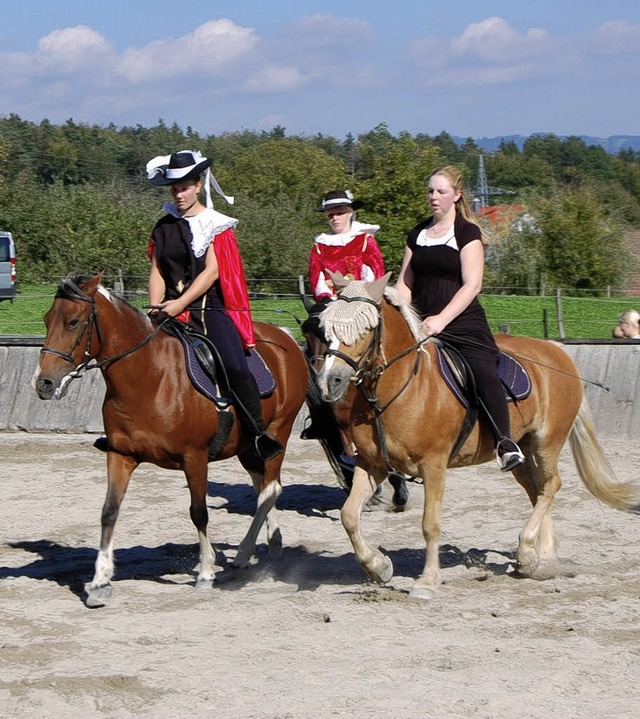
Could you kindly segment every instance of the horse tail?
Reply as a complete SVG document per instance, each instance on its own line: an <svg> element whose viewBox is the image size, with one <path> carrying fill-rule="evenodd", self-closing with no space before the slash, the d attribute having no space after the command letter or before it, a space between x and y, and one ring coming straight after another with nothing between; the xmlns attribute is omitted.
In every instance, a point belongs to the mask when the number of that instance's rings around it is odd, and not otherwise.
<svg viewBox="0 0 640 719"><path fill-rule="evenodd" d="M579 411L569 436L570 446L578 472L587 489L599 500L615 509L640 515L640 499L637 488L631 482L619 482L597 438L594 425L586 398L583 397Z"/></svg>

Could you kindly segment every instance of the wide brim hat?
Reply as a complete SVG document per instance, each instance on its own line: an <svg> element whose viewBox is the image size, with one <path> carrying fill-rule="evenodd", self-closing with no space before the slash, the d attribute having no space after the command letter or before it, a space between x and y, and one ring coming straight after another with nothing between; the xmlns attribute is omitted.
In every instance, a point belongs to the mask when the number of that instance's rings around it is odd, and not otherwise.
<svg viewBox="0 0 640 719"><path fill-rule="evenodd" d="M355 199L352 193L348 190L334 190L329 192L324 196L321 206L314 208L313 212L324 212L334 207L341 206L348 206L354 211L363 207L363 202Z"/></svg>
<svg viewBox="0 0 640 719"><path fill-rule="evenodd" d="M186 150L174 153L168 156L159 156L149 161L146 166L148 178L150 183L157 186L164 186L183 181L199 178L202 173L211 166L212 161L204 157L199 152Z"/></svg>

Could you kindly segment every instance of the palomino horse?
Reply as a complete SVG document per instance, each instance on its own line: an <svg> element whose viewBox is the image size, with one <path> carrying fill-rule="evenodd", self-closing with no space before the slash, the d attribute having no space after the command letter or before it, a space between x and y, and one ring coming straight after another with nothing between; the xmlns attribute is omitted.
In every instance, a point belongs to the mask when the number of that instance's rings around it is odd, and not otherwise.
<svg viewBox="0 0 640 719"><path fill-rule="evenodd" d="M103 606L112 594L114 527L132 473L141 462L150 462L164 468L184 471L191 496L190 515L199 535L200 565L196 586L201 589L213 586L215 556L207 535L208 513L206 504L209 449L222 423L214 403L194 388L185 369L184 349L178 339L154 327L148 317L103 288L100 274L84 282L72 275L63 281L45 318L47 332L34 385L41 399L61 398L66 392L69 381L91 368L100 368L106 384L103 417L108 444L107 460L108 488L103 508L101 542L87 601L88 606ZM261 402L265 426L285 447L304 399L308 380L307 362L293 338L280 328L264 323L255 323L256 346L275 379L275 390ZM246 567L253 553L259 531L266 518L269 547L273 552L281 549L281 535L272 509L281 491L280 473L284 452L265 463L254 453L251 438L244 436L237 421L224 441L220 441L215 460L237 456L259 493L256 512L248 532L239 547L233 564Z"/></svg>
<svg viewBox="0 0 640 719"><path fill-rule="evenodd" d="M384 584L393 577L392 561L365 541L360 528L361 512L390 466L424 480L423 534L426 542L426 559L423 572L412 587L411 596L429 599L440 579L439 543L446 468L485 463L494 457L494 439L484 423L476 424L457 454L451 458L464 418L465 408L457 401L437 370L434 340L426 340L418 317L393 288L385 288L388 276L374 283L340 282L341 295L322 312L320 323L331 345L319 378L324 399L338 402L354 384L359 388L352 403L349 424L359 454L352 488L340 515L357 559L373 579ZM512 434L526 455L526 462L512 472L534 506L531 516L520 534L516 557L518 574L534 578L548 578L558 570L551 513L552 500L562 483L558 474L558 456L568 437L581 480L595 497L618 510L640 513L640 501L632 485L617 483L596 436L583 393L583 382L573 361L557 343L529 338L504 335L496 337L502 350L517 358L529 374L533 389L527 398L510 404Z"/></svg>
<svg viewBox="0 0 640 719"><path fill-rule="evenodd" d="M328 346L317 326L318 315L310 315L307 321L302 323L301 328L305 338L305 355L309 363L310 375L307 403L315 435L323 449L340 485L348 493L352 486L354 468L345 462L346 451L352 444L349 436L348 417L353 398L354 386L339 402L335 402L330 405L322 401L320 392L316 379L317 374L322 366ZM392 470L388 475L389 482L393 488L392 501L395 511L403 511L409 499L406 477ZM371 503L376 504L374 496Z"/></svg>

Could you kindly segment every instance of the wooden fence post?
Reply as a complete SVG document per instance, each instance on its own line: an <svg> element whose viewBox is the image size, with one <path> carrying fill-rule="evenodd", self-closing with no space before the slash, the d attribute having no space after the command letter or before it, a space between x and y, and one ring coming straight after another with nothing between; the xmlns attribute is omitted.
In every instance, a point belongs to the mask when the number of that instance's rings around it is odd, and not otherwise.
<svg viewBox="0 0 640 719"><path fill-rule="evenodd" d="M565 335L563 319L563 313L561 292L562 292L561 288L556 288L556 306L559 335L560 339L565 339Z"/></svg>

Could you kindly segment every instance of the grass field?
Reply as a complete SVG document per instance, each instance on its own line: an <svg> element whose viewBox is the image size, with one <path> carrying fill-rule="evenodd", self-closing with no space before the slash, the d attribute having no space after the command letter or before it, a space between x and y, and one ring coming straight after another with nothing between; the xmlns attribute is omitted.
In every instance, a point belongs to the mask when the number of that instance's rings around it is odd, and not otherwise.
<svg viewBox="0 0 640 719"><path fill-rule="evenodd" d="M487 314L492 330L498 332L501 326L507 325L510 333L538 337L545 337L545 313L547 324L547 337L554 339L560 338L555 297L496 296L481 296L481 302ZM569 339L610 339L612 330L620 313L630 308L640 309L640 297L594 298L562 297L564 336ZM54 285L31 285L21 287L18 294L13 302L6 301L0 302L0 336L29 335L39 336L45 333L43 317L51 303L56 289ZM290 328L296 337L300 339L299 322L307 316L300 298L292 295L284 297L252 300L254 319ZM141 294L131 302L141 308L147 301L146 294Z"/></svg>

